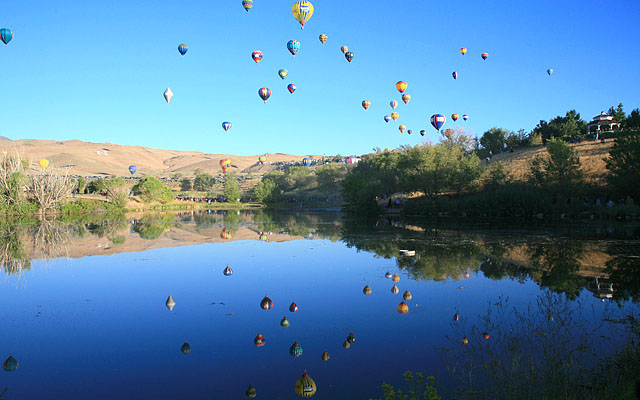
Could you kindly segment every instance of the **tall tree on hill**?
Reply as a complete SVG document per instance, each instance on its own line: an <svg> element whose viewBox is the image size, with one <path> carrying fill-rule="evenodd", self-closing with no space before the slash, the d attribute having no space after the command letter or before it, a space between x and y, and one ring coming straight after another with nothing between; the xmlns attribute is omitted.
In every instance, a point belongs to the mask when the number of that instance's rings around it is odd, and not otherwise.
<svg viewBox="0 0 640 400"><path fill-rule="evenodd" d="M500 149L504 149L506 143L506 139L509 134L507 130L500 128L494 127L484 133L480 139L480 144L486 149L490 151L494 154L498 153Z"/></svg>
<svg viewBox="0 0 640 400"><path fill-rule="evenodd" d="M539 134L544 139L559 138L570 139L578 135L586 132L586 122L581 119L579 114L575 110L571 110L566 113L564 117L558 116L548 122L541 120L539 124L533 130L533 135Z"/></svg>
<svg viewBox="0 0 640 400"><path fill-rule="evenodd" d="M625 128L626 122L626 114L623 109L623 104L619 103L617 107L615 109L613 106L609 108L607 115L613 116L615 121L621 123L622 128Z"/></svg>
<svg viewBox="0 0 640 400"><path fill-rule="evenodd" d="M531 163L531 169L530 182L540 187L565 196L578 195L584 180L584 175L577 152L564 141L557 139L552 139L547 147L548 153L548 157L538 156L534 157Z"/></svg>
<svg viewBox="0 0 640 400"><path fill-rule="evenodd" d="M627 118L625 122L626 122L626 129L634 130L636 131L640 131L640 109L636 108L636 109L632 110L630 114Z"/></svg>
<svg viewBox="0 0 640 400"><path fill-rule="evenodd" d="M227 173L225 176L224 189L223 194L227 202L239 202L241 194L239 186L238 181L234 173Z"/></svg>

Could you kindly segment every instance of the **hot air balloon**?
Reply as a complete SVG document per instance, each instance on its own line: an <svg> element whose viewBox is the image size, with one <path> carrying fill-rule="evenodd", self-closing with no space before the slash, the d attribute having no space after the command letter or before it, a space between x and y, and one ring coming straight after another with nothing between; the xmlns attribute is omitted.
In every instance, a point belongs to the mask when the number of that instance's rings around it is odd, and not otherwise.
<svg viewBox="0 0 640 400"><path fill-rule="evenodd" d="M247 12L251 11L250 10L253 6L253 0L243 0L242 3L242 5Z"/></svg>
<svg viewBox="0 0 640 400"><path fill-rule="evenodd" d="M294 57L300 48L300 42L299 42L296 40L289 40L287 44L287 48Z"/></svg>
<svg viewBox="0 0 640 400"><path fill-rule="evenodd" d="M395 273L392 278L393 283L394 282L398 282L400 279L399 275L396 273Z"/></svg>
<svg viewBox="0 0 640 400"><path fill-rule="evenodd" d="M191 348L189 344L186 341L181 347L181 352L185 354L189 354L191 352Z"/></svg>
<svg viewBox="0 0 640 400"><path fill-rule="evenodd" d="M466 48L461 48L460 51L462 55L465 55L467 51L467 50Z"/></svg>
<svg viewBox="0 0 640 400"><path fill-rule="evenodd" d="M180 44L178 47L178 49L179 53L183 56L187 53L188 49L188 46L185 44Z"/></svg>
<svg viewBox="0 0 640 400"><path fill-rule="evenodd" d="M330 359L329 355L327 351L324 351L321 356L321 359L324 361L328 361Z"/></svg>
<svg viewBox="0 0 640 400"><path fill-rule="evenodd" d="M12 372L17 370L19 366L19 364L17 360L10 355L5 361L3 364L3 369L8 372Z"/></svg>
<svg viewBox="0 0 640 400"><path fill-rule="evenodd" d="M220 234L220 237L225 240L228 240L232 238L232 232L230 231L225 227L226 228L223 228Z"/></svg>
<svg viewBox="0 0 640 400"><path fill-rule="evenodd" d="M470 274L471 273L467 272L464 274L464 278L466 279L470 278Z"/></svg>
<svg viewBox="0 0 640 400"><path fill-rule="evenodd" d="M351 343L350 345L349 341L345 340L343 343L343 348L348 349L351 347Z"/></svg>
<svg viewBox="0 0 640 400"><path fill-rule="evenodd" d="M371 102L368 100L363 100L362 102L362 106L366 111L370 106Z"/></svg>
<svg viewBox="0 0 640 400"><path fill-rule="evenodd" d="M363 292L365 295L369 295L372 294L372 290L370 286L368 285L366 285L363 290Z"/></svg>
<svg viewBox="0 0 640 400"><path fill-rule="evenodd" d="M406 126L404 125L400 125L398 128L401 133L404 133L406 129Z"/></svg>
<svg viewBox="0 0 640 400"><path fill-rule="evenodd" d="M267 158L266 156L259 156L258 159L258 163L262 165L266 162Z"/></svg>
<svg viewBox="0 0 640 400"><path fill-rule="evenodd" d="M316 394L317 389L316 384L312 378L308 375L306 371L305 371L301 378L296 382L294 387L295 393L299 396L303 398L309 398Z"/></svg>
<svg viewBox="0 0 640 400"><path fill-rule="evenodd" d="M482 53L481 56L483 60L486 60L488 58L489 54L485 52L486 53Z"/></svg>
<svg viewBox="0 0 640 400"><path fill-rule="evenodd" d="M259 333L254 339L254 343L257 347L261 347L265 345L266 341L264 336L263 335Z"/></svg>
<svg viewBox="0 0 640 400"><path fill-rule="evenodd" d="M287 327L291 324L290 323L286 316L280 321L280 325L283 327Z"/></svg>
<svg viewBox="0 0 640 400"><path fill-rule="evenodd" d="M171 311L172 311L176 304L171 294L170 294L165 303L167 308Z"/></svg>
<svg viewBox="0 0 640 400"><path fill-rule="evenodd" d="M547 73L549 76L552 75L553 71L553 69L549 68L548 70L547 68Z"/></svg>
<svg viewBox="0 0 640 400"><path fill-rule="evenodd" d="M221 159L219 163L220 166L224 173L225 172L231 167L231 161L227 159Z"/></svg>
<svg viewBox="0 0 640 400"><path fill-rule="evenodd" d="M392 288L391 287L391 291L393 294L397 294L399 291L398 287L394 284Z"/></svg>
<svg viewBox="0 0 640 400"><path fill-rule="evenodd" d="M421 136L423 136L427 133L426 132L425 130L421 130L420 133Z"/></svg>
<svg viewBox="0 0 640 400"><path fill-rule="evenodd" d="M138 168L134 165L132 165L128 167L130 174L133 175L136 173L137 169Z"/></svg>
<svg viewBox="0 0 640 400"><path fill-rule="evenodd" d="M347 52L345 55L346 60L349 62L351 62L352 61L354 57L354 53L352 52Z"/></svg>
<svg viewBox="0 0 640 400"><path fill-rule="evenodd" d="M326 34L321 34L320 36L319 34L319 39L322 44L323 44L327 41L328 37Z"/></svg>
<svg viewBox="0 0 640 400"><path fill-rule="evenodd" d="M391 114L391 117L395 122L399 116L400 115L396 112L395 112Z"/></svg>
<svg viewBox="0 0 640 400"><path fill-rule="evenodd" d="M389 279L392 278L392 274L391 273L387 271L385 274L385 278Z"/></svg>
<svg viewBox="0 0 640 400"><path fill-rule="evenodd" d="M284 80L288 74L288 71L285 69L281 69L278 71L278 75Z"/></svg>
<svg viewBox="0 0 640 400"><path fill-rule="evenodd" d="M461 342L463 343L461 344L467 345L469 342L466 336L464 336Z"/></svg>
<svg viewBox="0 0 640 400"><path fill-rule="evenodd" d="M467 121L469 117L467 114L464 114L462 117L464 121Z"/></svg>
<svg viewBox="0 0 640 400"><path fill-rule="evenodd" d="M260 98L266 103L267 99L269 98L271 94L271 90L268 88L262 87L264 88L259 89L258 93Z"/></svg>
<svg viewBox="0 0 640 400"><path fill-rule="evenodd" d="M257 390L250 384L245 393L248 398L255 398L257 395Z"/></svg>
<svg viewBox="0 0 640 400"><path fill-rule="evenodd" d="M341 46L341 48L340 49L343 54L346 54L348 51L348 46Z"/></svg>
<svg viewBox="0 0 640 400"><path fill-rule="evenodd" d="M290 93L294 93L296 89L296 85L294 84L289 84L287 87L287 88Z"/></svg>
<svg viewBox="0 0 640 400"><path fill-rule="evenodd" d="M356 342L356 338L354 334L352 333L350 333L347 338L347 341L350 343L354 343Z"/></svg>
<svg viewBox="0 0 640 400"><path fill-rule="evenodd" d="M488 339L490 338L490 336L488 332L484 332L483 334L483 338Z"/></svg>
<svg viewBox="0 0 640 400"><path fill-rule="evenodd" d="M0 40L6 45L13 39L14 35L12 31L8 28L1 28L0 31Z"/></svg>
<svg viewBox="0 0 640 400"><path fill-rule="evenodd" d="M455 132L454 130L449 128L450 129L445 129L442 133L441 131L442 136L446 137L447 139L452 140L454 136Z"/></svg>
<svg viewBox="0 0 640 400"><path fill-rule="evenodd" d="M406 301L408 301L412 300L412 295L409 290L406 290L403 295L403 299Z"/></svg>
<svg viewBox="0 0 640 400"><path fill-rule="evenodd" d="M301 25L303 30L306 22L310 19L314 12L314 8L311 2L304 0L300 1L296 1L293 5L292 9L292 13L294 17Z"/></svg>
<svg viewBox="0 0 640 400"><path fill-rule="evenodd" d="M395 109L396 108L398 104L397 101L394 100L390 102L390 106L394 111Z"/></svg>
<svg viewBox="0 0 640 400"><path fill-rule="evenodd" d="M294 341L289 350L290 355L297 358L298 357L299 357L303 354L303 350L300 344L297 343L297 341Z"/></svg>
<svg viewBox="0 0 640 400"><path fill-rule="evenodd" d="M289 311L292 312L296 312L298 311L298 307L295 302L292 302L289 308Z"/></svg>
<svg viewBox="0 0 640 400"><path fill-rule="evenodd" d="M387 122L387 123L391 120L391 116L387 115L385 116L384 117L385 122Z"/></svg>
<svg viewBox="0 0 640 400"><path fill-rule="evenodd" d="M452 74L452 76L454 80L457 79L458 75L458 74L455 70Z"/></svg>
<svg viewBox="0 0 640 400"><path fill-rule="evenodd" d="M408 130L407 132L410 136L412 134L412 130Z"/></svg>
<svg viewBox="0 0 640 400"><path fill-rule="evenodd" d="M432 125L436 130L440 130L440 128L444 125L446 121L446 117L443 115L439 114L435 114L431 116L430 121Z"/></svg>
<svg viewBox="0 0 640 400"><path fill-rule="evenodd" d="M265 295L265 297L261 300L260 307L265 310L268 310L272 308L273 306L273 301L267 296L269 295Z"/></svg>
<svg viewBox="0 0 640 400"><path fill-rule="evenodd" d="M170 102L173 97L173 93L170 88L168 88L164 91L163 95L167 103L171 103Z"/></svg>
<svg viewBox="0 0 640 400"><path fill-rule="evenodd" d="M222 124L222 128L227 132L228 132L232 125L230 122L223 122Z"/></svg>
<svg viewBox="0 0 640 400"><path fill-rule="evenodd" d="M350 156L345 159L345 163L348 164L356 164L361 160L358 157L354 156Z"/></svg>
<svg viewBox="0 0 640 400"><path fill-rule="evenodd" d="M459 119L459 115L454 113L454 114L451 115L451 118L454 122L458 120Z"/></svg>
<svg viewBox="0 0 640 400"><path fill-rule="evenodd" d="M227 265L223 272L223 273L225 276L229 276L233 274L233 270L231 269L229 265Z"/></svg>
<svg viewBox="0 0 640 400"><path fill-rule="evenodd" d="M304 159L303 157L302 164L305 166L310 167L312 163L312 159L307 157L305 157Z"/></svg>
<svg viewBox="0 0 640 400"><path fill-rule="evenodd" d="M398 81L396 84L396 89L401 93L402 93L406 90L407 86L407 83L403 81Z"/></svg>
<svg viewBox="0 0 640 400"><path fill-rule="evenodd" d="M264 233L260 233L259 238L259 240L264 241L268 240L267 239L267 235Z"/></svg>
<svg viewBox="0 0 640 400"><path fill-rule="evenodd" d="M402 302L398 305L397 309L400 314L404 314L408 313L409 309L408 305L404 302Z"/></svg>
<svg viewBox="0 0 640 400"><path fill-rule="evenodd" d="M456 312L453 317L454 322L455 321L459 321L460 319L460 317L458 313Z"/></svg>
<svg viewBox="0 0 640 400"><path fill-rule="evenodd" d="M405 93L405 94L402 95L402 99L405 104L407 104L411 99L411 95Z"/></svg>
<svg viewBox="0 0 640 400"><path fill-rule="evenodd" d="M41 169L46 170L50 163L49 162L47 159L40 159L38 162L39 165Z"/></svg>
<svg viewBox="0 0 640 400"><path fill-rule="evenodd" d="M263 52L258 50L254 51L253 51L251 56L255 63L259 63L262 60L263 56Z"/></svg>

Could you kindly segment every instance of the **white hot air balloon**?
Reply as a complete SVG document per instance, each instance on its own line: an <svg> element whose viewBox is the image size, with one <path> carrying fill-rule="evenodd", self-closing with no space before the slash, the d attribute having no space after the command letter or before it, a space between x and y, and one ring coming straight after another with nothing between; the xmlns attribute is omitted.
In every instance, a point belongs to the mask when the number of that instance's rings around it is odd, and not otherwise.
<svg viewBox="0 0 640 400"><path fill-rule="evenodd" d="M171 312L176 304L173 298L170 294L167 300L166 301L166 306Z"/></svg>
<svg viewBox="0 0 640 400"><path fill-rule="evenodd" d="M170 88L167 88L164 93L164 97L167 103L171 103L170 102L173 97L173 93Z"/></svg>

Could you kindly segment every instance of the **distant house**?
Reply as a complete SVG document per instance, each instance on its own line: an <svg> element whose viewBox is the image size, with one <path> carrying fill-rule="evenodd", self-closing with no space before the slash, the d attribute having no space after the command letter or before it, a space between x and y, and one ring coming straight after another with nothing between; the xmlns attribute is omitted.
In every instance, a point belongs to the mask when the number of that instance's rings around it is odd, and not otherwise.
<svg viewBox="0 0 640 400"><path fill-rule="evenodd" d="M612 132L620 130L621 124L613 119L613 116L608 115L601 111L601 114L594 117L592 122L587 125L587 133L596 135L596 138L601 133L605 133Z"/></svg>

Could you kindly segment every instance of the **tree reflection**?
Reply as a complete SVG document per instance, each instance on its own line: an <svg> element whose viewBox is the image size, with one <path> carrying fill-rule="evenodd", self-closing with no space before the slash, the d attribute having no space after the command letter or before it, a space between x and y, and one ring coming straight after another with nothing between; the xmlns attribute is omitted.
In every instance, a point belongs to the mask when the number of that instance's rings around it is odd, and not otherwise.
<svg viewBox="0 0 640 400"><path fill-rule="evenodd" d="M148 214L134 221L131 229L143 239L148 240L157 240L166 230L170 228L174 220L174 216L170 214L154 215Z"/></svg>

